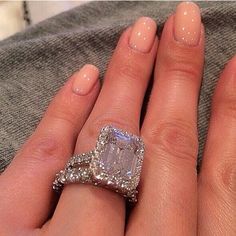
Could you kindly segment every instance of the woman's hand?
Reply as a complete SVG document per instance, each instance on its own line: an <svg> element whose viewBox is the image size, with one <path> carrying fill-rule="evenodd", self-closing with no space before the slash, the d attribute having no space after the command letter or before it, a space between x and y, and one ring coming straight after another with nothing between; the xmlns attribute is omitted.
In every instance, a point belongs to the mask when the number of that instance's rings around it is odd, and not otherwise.
<svg viewBox="0 0 236 236"><path fill-rule="evenodd" d="M79 72L75 73L54 98L35 132L24 145L5 172L0 176L0 235L87 235L117 236L126 234L128 236L175 235L221 235L236 235L236 200L235 196L236 186L236 144L236 111L235 107L236 101L236 58L232 59L222 74L213 99L212 114L202 168L198 179L196 171L196 160L198 148L197 133L197 107L202 75L204 56L204 31L198 7L193 3L181 3L174 14L167 20L160 41L156 35L156 22L147 17L141 17L134 25L123 32L109 64L102 89L99 94L98 69L92 65L85 65ZM95 142L100 129L107 123L141 136L145 142L146 150L139 189L138 202L133 208L125 226L125 200L119 195L103 188L79 184L72 184L65 187L58 202L52 190L52 183L57 172L63 168L69 157L76 153L86 152L94 148ZM147 110L142 127L140 123L140 115L144 97L154 67L155 65L154 80Z"/></svg>

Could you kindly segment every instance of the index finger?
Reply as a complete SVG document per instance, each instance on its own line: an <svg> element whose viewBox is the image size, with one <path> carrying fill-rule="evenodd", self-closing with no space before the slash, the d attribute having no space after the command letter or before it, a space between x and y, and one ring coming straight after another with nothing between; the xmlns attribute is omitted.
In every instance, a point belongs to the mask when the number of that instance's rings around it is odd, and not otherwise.
<svg viewBox="0 0 236 236"><path fill-rule="evenodd" d="M96 99L99 89L98 72L98 68L92 65L85 65L80 71L74 74L58 93L52 101L38 127L16 156L10 165L0 177L0 235L13 235L8 232L23 228L31 228L41 227L41 224L45 222L53 206L52 202L53 198L52 185L55 175L64 165L73 152L77 136L88 116ZM6 233L1 234L2 231Z"/></svg>

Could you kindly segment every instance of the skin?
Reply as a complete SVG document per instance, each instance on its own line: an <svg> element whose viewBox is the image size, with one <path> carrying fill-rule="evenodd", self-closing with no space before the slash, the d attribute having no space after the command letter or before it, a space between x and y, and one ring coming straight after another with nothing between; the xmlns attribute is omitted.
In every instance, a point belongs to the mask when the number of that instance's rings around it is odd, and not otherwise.
<svg viewBox="0 0 236 236"><path fill-rule="evenodd" d="M175 40L173 33L173 15L166 22L161 39L155 38L152 48L148 53L138 52L129 47L128 42L132 27L127 28L122 34L108 66L101 92L98 81L87 95L79 96L72 92L73 75L53 99L37 129L19 151L10 165L0 177L0 235L68 235L136 236L151 235L225 235L230 236L236 234L236 171L236 145L236 108L236 57L232 58L221 75L213 99L212 112L203 163L198 177L196 171L196 160L198 148L197 131L197 105L204 61L204 27L201 26L200 42L194 47L183 44ZM128 131L142 136L146 146L145 159L139 189L138 201L125 222L125 200L117 194L104 189L87 185L72 184L65 187L60 198L56 198L51 187L56 173L63 168L68 158L75 153L85 152L93 148L100 128L109 123ZM147 111L142 126L140 127L140 114L143 100L153 68L154 70L154 81Z"/></svg>

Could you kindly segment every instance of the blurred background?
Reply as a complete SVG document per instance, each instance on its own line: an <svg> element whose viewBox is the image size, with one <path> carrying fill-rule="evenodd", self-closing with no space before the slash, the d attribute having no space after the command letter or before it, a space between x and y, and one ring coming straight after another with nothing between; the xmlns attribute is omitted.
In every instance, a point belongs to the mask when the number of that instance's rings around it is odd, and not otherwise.
<svg viewBox="0 0 236 236"><path fill-rule="evenodd" d="M35 24L43 20L51 17L62 12L70 9L90 1L91 0L75 1L18 1L6 1L0 0L0 40L4 39L20 31L24 30L27 26Z"/></svg>

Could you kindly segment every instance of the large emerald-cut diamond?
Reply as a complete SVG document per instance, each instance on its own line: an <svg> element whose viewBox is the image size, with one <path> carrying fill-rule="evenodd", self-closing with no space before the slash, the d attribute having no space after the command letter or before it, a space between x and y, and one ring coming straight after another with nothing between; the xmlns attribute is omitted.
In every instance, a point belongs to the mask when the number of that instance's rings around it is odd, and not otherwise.
<svg viewBox="0 0 236 236"><path fill-rule="evenodd" d="M117 187L122 186L122 188L131 190L136 188L138 184L141 170L142 160L143 162L144 147L143 143L138 136L132 135L119 129L115 128L111 126L106 126L108 127L103 128L98 139L96 147L94 165L94 172L96 177L101 180L117 185Z"/></svg>
<svg viewBox="0 0 236 236"><path fill-rule="evenodd" d="M134 152L138 149L137 148L134 143L134 140L127 136L122 134L118 131L114 131L110 136L110 140L105 147L104 151L101 155L101 161L103 165L105 171L110 174L115 174L120 172L120 175L124 177L124 178L128 178L133 176L135 172L137 157Z"/></svg>

